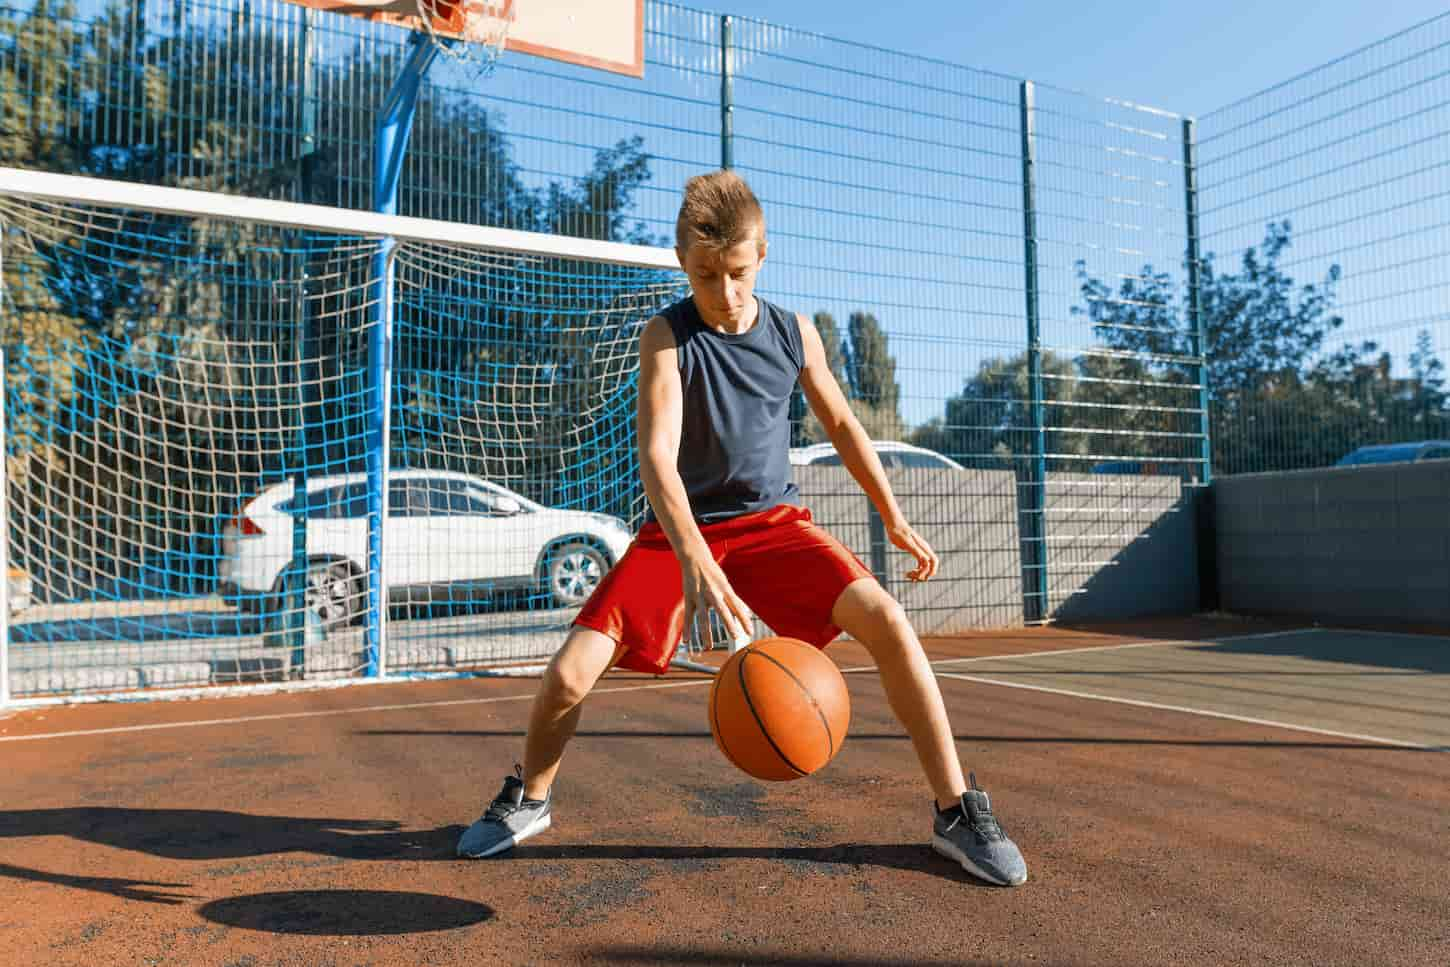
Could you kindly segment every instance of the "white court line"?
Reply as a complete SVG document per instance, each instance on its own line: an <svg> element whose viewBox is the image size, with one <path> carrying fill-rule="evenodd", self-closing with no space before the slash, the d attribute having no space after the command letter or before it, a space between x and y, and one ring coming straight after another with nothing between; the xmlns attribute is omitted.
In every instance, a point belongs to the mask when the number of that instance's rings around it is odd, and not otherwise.
<svg viewBox="0 0 1450 967"><path fill-rule="evenodd" d="M1315 628L1307 628L1282 631L1207 639L1172 639L1130 642L1108 645L991 655L936 660L929 663L934 668L957 664L1090 653L1139 648L1190 645L1208 645L1226 642L1302 634L1319 630ZM842 674L876 671L876 665L842 668Z"/></svg>
<svg viewBox="0 0 1450 967"><path fill-rule="evenodd" d="M201 720L196 720L14 736L0 736L0 743L149 731L296 719L315 718L373 712L501 703L534 699L533 693L519 695L368 706L343 709L334 709ZM679 682L595 689L591 695L689 687L710 684L714 679L705 679Z"/></svg>
<svg viewBox="0 0 1450 967"><path fill-rule="evenodd" d="M16 699L0 710L0 717L13 712L44 708L101 704L140 704L218 698L243 697L412 683L422 681L520 677L520 669L533 669L536 675L547 666L540 664L523 666L508 665L458 671L409 671L374 677L348 678L146 689L90 694L50 696L36 698Z"/></svg>
<svg viewBox="0 0 1450 967"><path fill-rule="evenodd" d="M1404 748L1432 751L1450 751L1450 747L1430 745L1370 735L1326 729L1310 726L1191 707L1124 698L1094 693L1014 682L944 671L940 676L958 680L1034 691L1160 710L1164 710L1342 738L1346 738Z"/></svg>
<svg viewBox="0 0 1450 967"><path fill-rule="evenodd" d="M0 736L0 743L137 732L355 714L372 712L500 703L533 699L531 694L368 706L351 708L161 723L14 736ZM1319 629L1309 628L1215 639L1136 642L1048 651L949 659L933 662L933 667L950 664L1114 650L1127 648L1198 644L1279 636L1311 632ZM687 687L709 684L713 679L596 689L591 695ZM396 679L346 680L339 682L315 683L313 687L336 688L367 684L387 684L410 680L416 676L400 676ZM266 686L239 686L233 694L258 696ZM290 689L279 683L268 691L298 690L311 683L285 683ZM218 697L218 689L195 689L189 697ZM847 674L877 670L874 665L842 669ZM943 671L944 675L972 680Z"/></svg>
<svg viewBox="0 0 1450 967"><path fill-rule="evenodd" d="M1313 630L1352 636L1363 636L1409 638L1446 642L1450 642L1450 636L1387 631L1370 630L1329 626L1317 626Z"/></svg>
<svg viewBox="0 0 1450 967"><path fill-rule="evenodd" d="M404 672L373 678L352 678L229 685L215 685L33 698L14 699L0 710L0 720L15 712L35 709L94 704L135 704L217 698L241 697L398 684L429 680L454 680L532 677L541 673L545 664L518 666L502 666L453 672ZM1307 628L1211 639L1158 640L1037 652L1019 653L1025 655L1050 655L1151 646L1206 644L1307 633L1326 629ZM935 666L1015 657L1007 654L938 660L930 663ZM874 665L841 669L844 674L876 670Z"/></svg>

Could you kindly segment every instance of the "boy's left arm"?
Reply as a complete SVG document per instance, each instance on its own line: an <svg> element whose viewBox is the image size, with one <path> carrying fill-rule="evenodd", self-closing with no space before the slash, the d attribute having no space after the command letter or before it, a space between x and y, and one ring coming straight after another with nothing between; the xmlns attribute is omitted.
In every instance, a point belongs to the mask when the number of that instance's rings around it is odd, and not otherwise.
<svg viewBox="0 0 1450 967"><path fill-rule="evenodd" d="M800 384L812 411L822 425L828 437L841 457L843 464L861 486L882 518L888 539L897 547L916 557L917 567L906 575L912 580L925 581L937 572L939 561L931 547L907 522L898 505L878 455L866 432L850 409L846 399L829 368L822 342L815 326L799 313L797 319L801 334L805 358L800 377Z"/></svg>

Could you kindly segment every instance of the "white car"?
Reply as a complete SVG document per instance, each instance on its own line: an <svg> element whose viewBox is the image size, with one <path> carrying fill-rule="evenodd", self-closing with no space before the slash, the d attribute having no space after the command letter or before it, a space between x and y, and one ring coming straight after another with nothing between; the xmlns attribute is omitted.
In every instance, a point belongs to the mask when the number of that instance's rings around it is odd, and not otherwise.
<svg viewBox="0 0 1450 967"><path fill-rule="evenodd" d="M885 468L902 467L922 467L964 469L959 463L937 452L898 441L871 441ZM841 466L842 462L832 443L826 442L798 448L792 448L789 452L791 464L800 466L811 465Z"/></svg>
<svg viewBox="0 0 1450 967"><path fill-rule="evenodd" d="M21 612L29 608L33 602L33 581L29 573L20 567L10 566L7 573L7 598L9 612L13 615Z"/></svg>
<svg viewBox="0 0 1450 967"><path fill-rule="evenodd" d="M389 474L389 513L383 530L384 552L383 568L390 600L427 598L441 591L459 598L469 585L488 590L520 588L547 592L556 607L573 607L582 604L629 545L632 536L625 522L613 516L544 507L489 481L453 471L396 470ZM294 518L305 511L305 600L327 628L349 623L363 610L366 592L368 533L366 473L309 478L305 500L297 501L292 481L271 485L245 503L223 532L219 577L224 598L240 608L259 611L276 605L294 557Z"/></svg>

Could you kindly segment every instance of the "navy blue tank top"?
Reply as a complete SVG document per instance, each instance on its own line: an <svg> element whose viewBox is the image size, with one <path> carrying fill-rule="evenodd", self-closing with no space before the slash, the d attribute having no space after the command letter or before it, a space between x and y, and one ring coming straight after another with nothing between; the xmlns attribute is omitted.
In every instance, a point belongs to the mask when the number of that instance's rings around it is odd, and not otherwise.
<svg viewBox="0 0 1450 967"><path fill-rule="evenodd" d="M682 389L683 414L678 466L695 520L705 524L785 504L799 504L799 492L791 478L788 454L790 434L789 409L805 359L797 316L760 298L756 323L743 334L729 336L705 326L692 299L688 297L660 313L671 325L677 349Z"/></svg>

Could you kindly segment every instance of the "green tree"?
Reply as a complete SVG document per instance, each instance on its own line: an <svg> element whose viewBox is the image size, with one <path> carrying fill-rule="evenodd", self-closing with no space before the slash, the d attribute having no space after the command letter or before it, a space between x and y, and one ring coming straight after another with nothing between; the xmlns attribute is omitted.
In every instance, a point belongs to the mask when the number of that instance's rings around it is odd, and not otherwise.
<svg viewBox="0 0 1450 967"><path fill-rule="evenodd" d="M848 322L849 343L846 349L845 367L849 381L852 398L860 400L874 409L887 414L896 414L899 401L899 387L895 379L896 363L889 351L887 337L873 314L861 311L851 313Z"/></svg>
<svg viewBox="0 0 1450 967"><path fill-rule="evenodd" d="M822 341L828 367L840 386L853 413L871 438L879 440L900 439L905 431L899 411L899 388L895 380L896 361L889 351L887 337L874 316L865 312L853 312L848 321L847 338L843 341L837 322L829 312L819 311L813 316L813 323ZM798 393L792 405L793 445L800 446L827 440L825 432Z"/></svg>
<svg viewBox="0 0 1450 967"><path fill-rule="evenodd" d="M823 311L817 311L813 317L813 323L821 339L829 370L838 383L844 389L850 391L846 375L846 364L847 354L842 342L840 331L832 315Z"/></svg>
<svg viewBox="0 0 1450 967"><path fill-rule="evenodd" d="M1285 221L1268 224L1263 244L1244 251L1236 272L1220 272L1211 253L1203 257L1198 300L1206 337L1206 376L1211 395L1210 424L1215 470L1226 473L1326 465L1359 443L1403 439L1445 422L1444 370L1425 335L1411 356L1409 379L1392 379L1393 360L1371 342L1328 350L1329 341L1345 320L1335 309L1335 289L1342 272L1332 264L1318 283L1298 284L1280 265L1291 244L1291 224ZM1197 456L1197 369L1185 290L1171 275L1149 266L1113 287L1094 277L1078 262L1082 304L1072 311L1091 319L1103 348L1082 355L1080 375L1097 377L1092 368L1110 364L1127 372L1084 386L1085 397L1096 407L1117 408L1110 449L1095 443L1094 453L1191 459Z"/></svg>
<svg viewBox="0 0 1450 967"><path fill-rule="evenodd" d="M296 466L300 413L322 439L306 450L313 468L358 469L362 452L361 370L366 360L371 243L196 219L126 212L10 224L4 232L7 376L18 451L12 470L32 482L18 497L18 518L50 519L19 552L40 570L52 559L66 564L39 576L52 594L79 594L107 583L139 594L140 555L182 550L235 510L236 500ZM71 3L41 0L29 14L0 22L0 163L256 196L370 207L371 157L354 133L370 131L383 93L374 79L395 74L403 52L366 46L315 69L313 101L304 101L295 81L295 37L239 13L231 25L161 37L146 33L144 5L117 4L89 22L78 20ZM642 276L558 264L467 261L457 273L429 269L420 258L400 268L393 445L400 455L430 447L430 459L476 465L484 436L506 425L514 480L541 480L561 424L579 419L578 400L528 410L533 375L567 373L586 384L613 363L586 355L541 306L578 320L600 311L619 319L624 292ZM399 197L405 214L622 241L653 240L629 211L651 172L638 137L597 152L592 169L533 188L524 183L499 120L479 104L430 88L420 98L413 151ZM439 297L462 275L474 281L456 290L491 307L465 311ZM317 144L303 145L302 112L316 109ZM517 271L513 292L488 279L488 268ZM431 417L411 420L402 411L417 401ZM65 495L66 513L46 510L55 495ZM319 399L299 398L303 386L320 387Z"/></svg>
<svg viewBox="0 0 1450 967"><path fill-rule="evenodd" d="M982 361L959 393L946 400L943 417L933 418L913 431L910 442L947 455L968 467L1011 469L1033 453L1028 357L1024 353L1008 358L993 357ZM1076 469L1063 463L1069 456L1089 453L1089 436L1073 430L1072 412L1082 385L1076 379L1075 361L1051 352L1044 352L1041 363L1044 380L1044 452L1059 455L1049 464L1055 468Z"/></svg>

